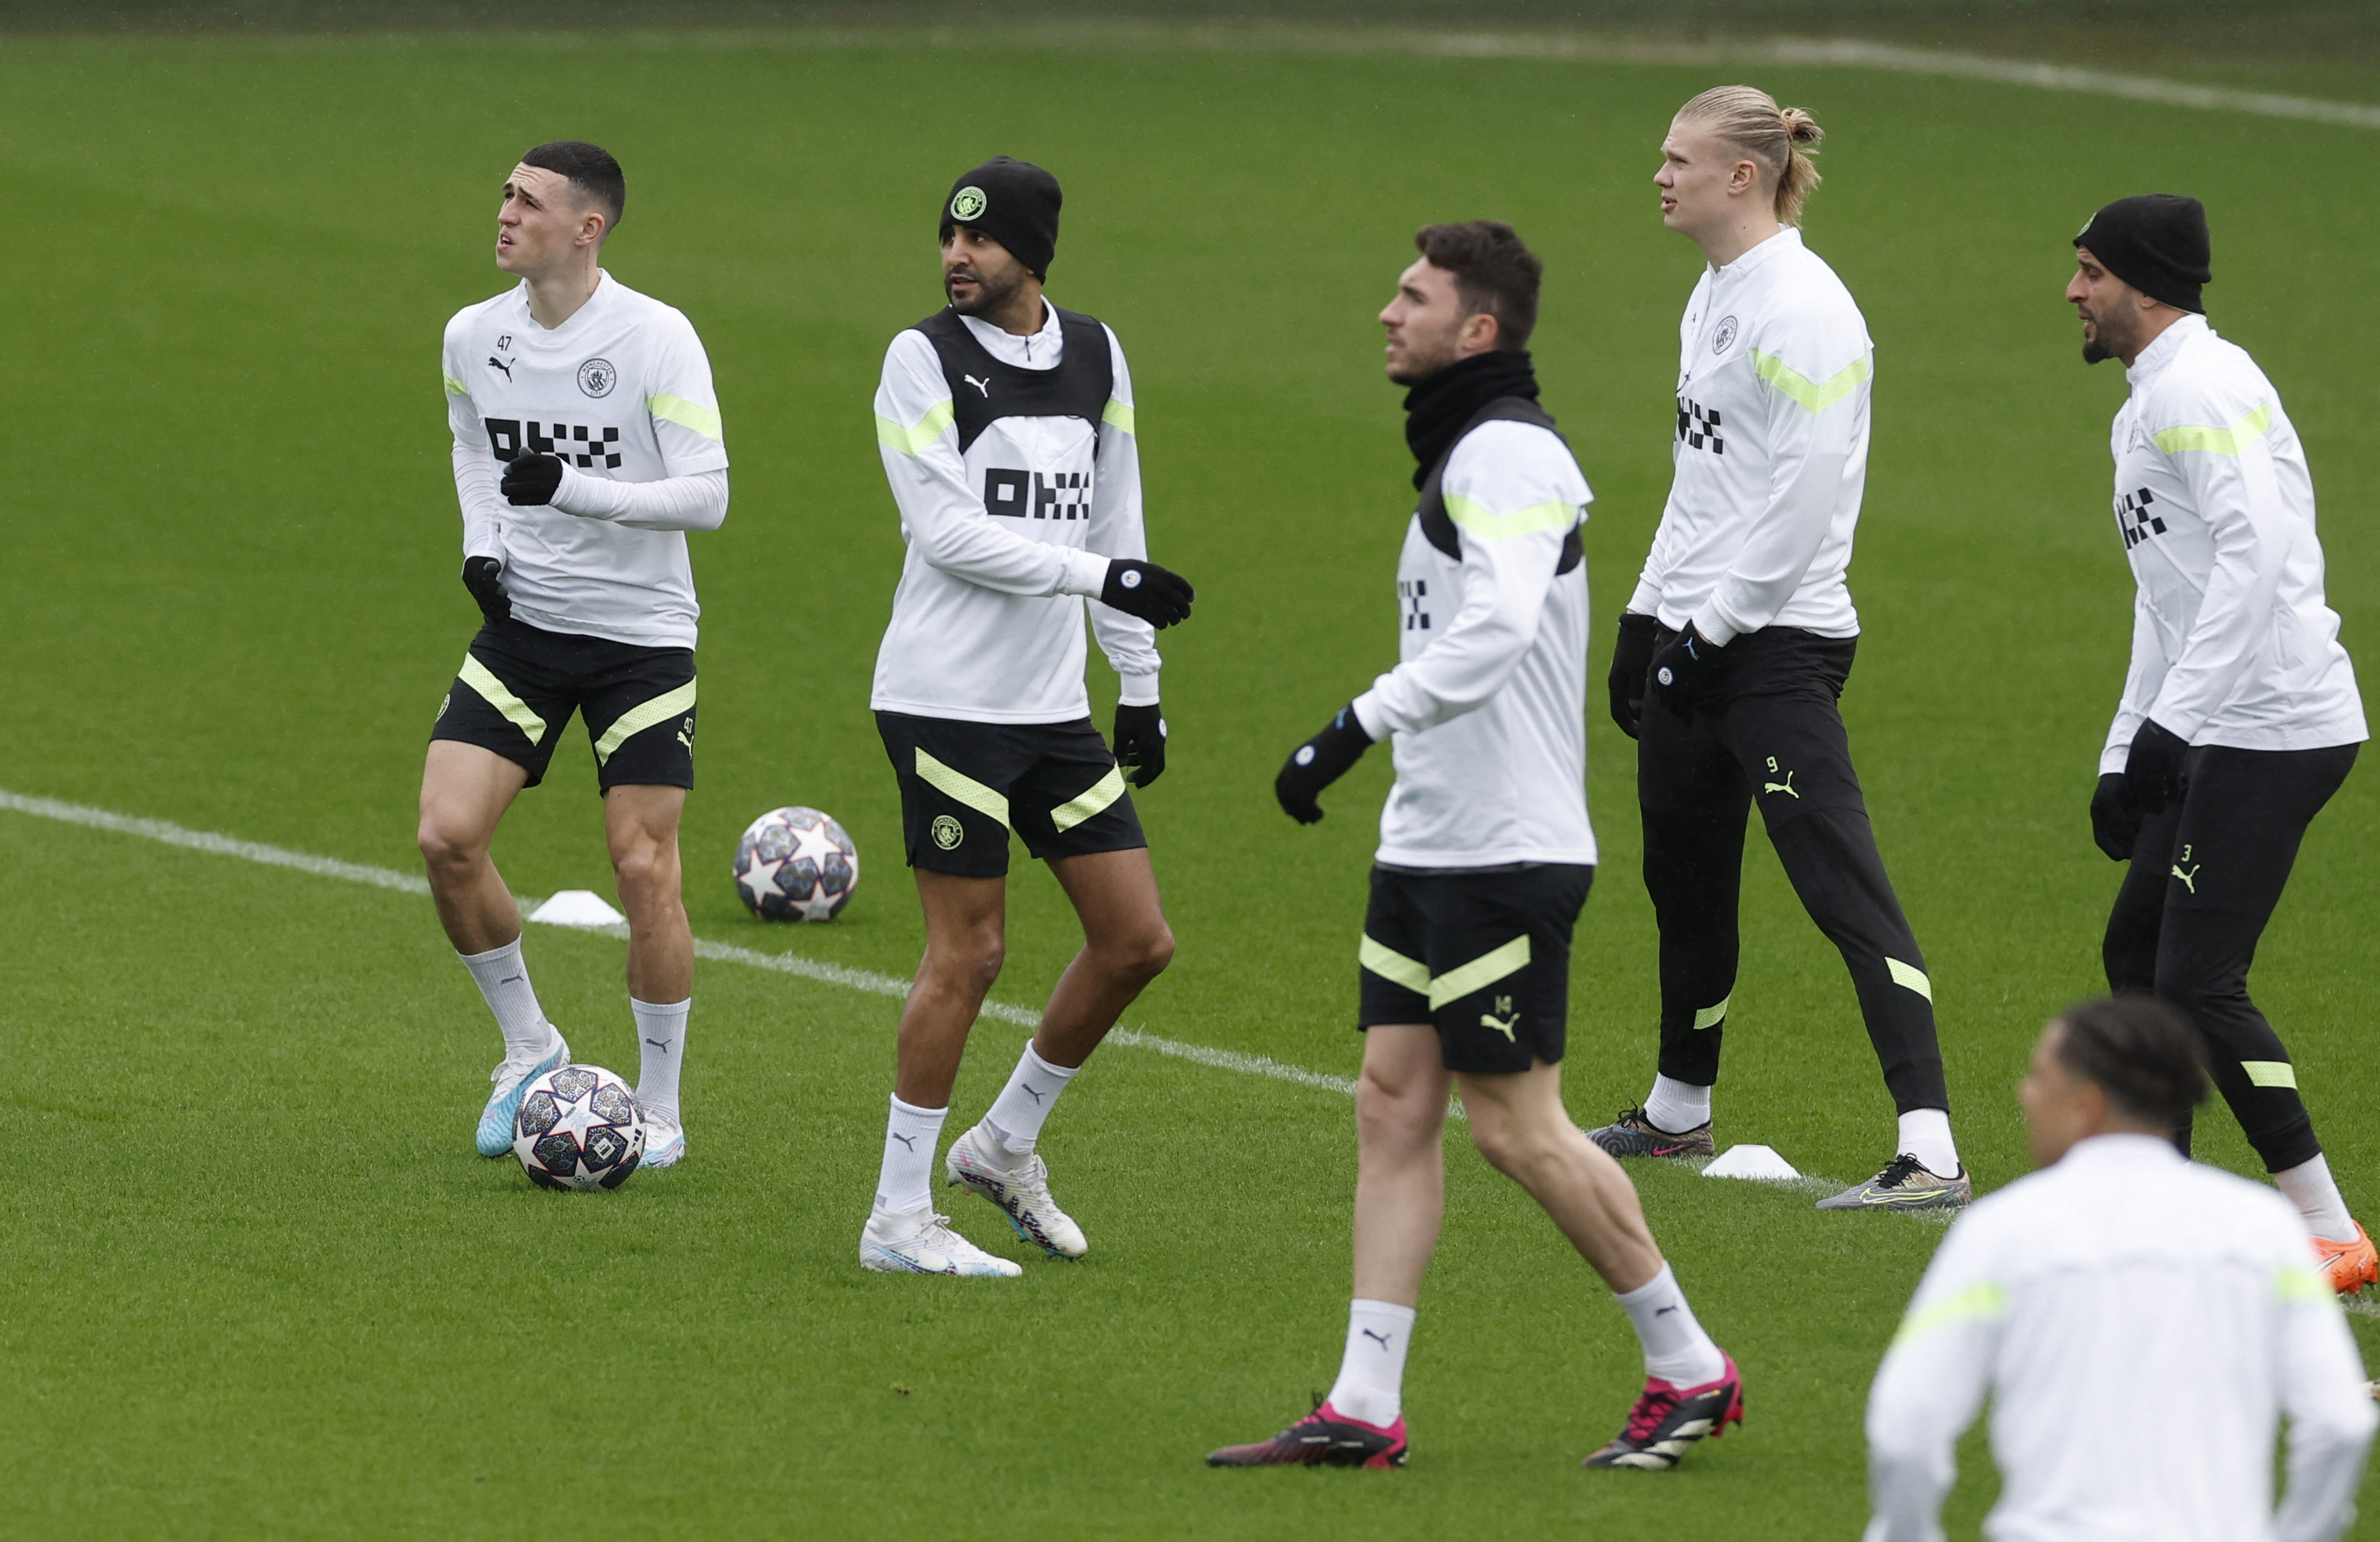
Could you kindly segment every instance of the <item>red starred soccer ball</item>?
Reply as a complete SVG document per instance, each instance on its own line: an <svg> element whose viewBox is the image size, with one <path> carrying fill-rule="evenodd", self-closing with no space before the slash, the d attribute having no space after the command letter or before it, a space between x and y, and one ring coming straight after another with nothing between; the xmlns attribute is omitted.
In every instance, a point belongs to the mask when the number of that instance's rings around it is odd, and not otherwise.
<svg viewBox="0 0 2380 1542"><path fill-rule="evenodd" d="M850 837L835 819L806 806L777 808L752 822L740 840L733 871L740 899L755 916L771 920L831 920L847 905L857 881L859 859Z"/></svg>

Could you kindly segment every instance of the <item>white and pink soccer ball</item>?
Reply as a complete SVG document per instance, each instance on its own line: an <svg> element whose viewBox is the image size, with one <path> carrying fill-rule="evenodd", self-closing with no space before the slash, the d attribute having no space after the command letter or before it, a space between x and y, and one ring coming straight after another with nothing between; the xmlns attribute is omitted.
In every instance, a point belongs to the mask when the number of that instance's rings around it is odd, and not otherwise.
<svg viewBox="0 0 2380 1542"><path fill-rule="evenodd" d="M858 856L850 837L833 818L806 806L777 808L752 822L741 838L733 869L739 897L755 916L771 920L831 920L847 905L858 880Z"/></svg>

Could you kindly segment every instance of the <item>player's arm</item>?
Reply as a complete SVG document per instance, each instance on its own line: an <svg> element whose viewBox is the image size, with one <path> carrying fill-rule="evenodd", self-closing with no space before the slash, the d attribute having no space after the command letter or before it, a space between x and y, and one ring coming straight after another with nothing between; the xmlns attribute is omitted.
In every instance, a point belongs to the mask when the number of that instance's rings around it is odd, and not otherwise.
<svg viewBox="0 0 2380 1542"><path fill-rule="evenodd" d="M1419 654L1383 674L1293 756L1277 778L1276 795L1291 817L1310 824L1322 816L1316 797L1372 744L1395 732L1419 732L1480 708L1503 687L1534 641L1567 533L1583 516L1582 489L1563 474L1570 465L1544 431L1524 425L1490 424L1468 435L1448 465L1441 487L1461 550L1460 595L1454 618Z"/></svg>
<svg viewBox="0 0 2380 1542"><path fill-rule="evenodd" d="M463 582L487 620L492 624L510 618L511 603L502 587L502 500L483 422L466 384L454 326L450 325L442 354L442 371L452 438L451 461L463 523Z"/></svg>
<svg viewBox="0 0 2380 1542"><path fill-rule="evenodd" d="M2332 1542L2351 1525L2366 1457L2380 1414L2375 1412L2358 1350L2327 1281L2292 1253L2282 1253L2275 1277L2278 1359L2277 1390L2289 1421L2287 1488L2274 1523L2276 1542ZM2301 1246L2301 1238L2283 1232L2276 1241Z"/></svg>
<svg viewBox="0 0 2380 1542"><path fill-rule="evenodd" d="M2216 557L2195 622L2158 688L2147 716L2187 744L2236 686L2260 644L2267 638L2289 545L2290 523L2267 436L2275 410L2269 402L2242 404L2237 395L2212 394L2186 408L2182 415L2206 421L2176 423L2155 431L2153 441L2187 484L2215 542Z"/></svg>
<svg viewBox="0 0 2380 1542"><path fill-rule="evenodd" d="M516 504L548 504L566 514L650 530L708 531L721 528L728 509L729 493L723 431L707 357L690 322L673 310L662 322L641 395L662 455L665 477L651 481L627 482L585 475L556 455L522 455L505 467L501 486L508 502Z"/></svg>
<svg viewBox="0 0 2380 1542"><path fill-rule="evenodd" d="M1956 1477L1955 1443L1981 1411L2006 1307L2005 1288L1992 1276L1992 1247L1971 1216L1956 1224L1926 1272L1872 1387L1865 1420L1873 1516L1863 1542L1941 1542L1939 1510Z"/></svg>
<svg viewBox="0 0 2380 1542"><path fill-rule="evenodd" d="M1111 398L1104 407L1094 468L1090 522L1086 532L1087 549L1102 556L1145 562L1148 558L1133 390L1123 352L1111 329L1106 331L1112 369ZM1119 763L1133 769L1133 784L1144 788L1163 773L1167 736L1160 697L1160 659L1150 621L1097 601L1088 609L1093 633L1121 681L1112 741Z"/></svg>

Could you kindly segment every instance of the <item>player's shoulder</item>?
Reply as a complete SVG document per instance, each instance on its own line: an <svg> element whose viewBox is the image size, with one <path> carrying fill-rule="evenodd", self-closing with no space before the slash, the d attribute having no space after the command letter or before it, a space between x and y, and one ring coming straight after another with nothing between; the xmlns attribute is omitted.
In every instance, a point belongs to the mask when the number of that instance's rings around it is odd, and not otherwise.
<svg viewBox="0 0 2380 1542"><path fill-rule="evenodd" d="M450 342L467 337L481 325L512 319L521 303L522 285L517 284L485 299L464 307L454 314L445 325L444 335Z"/></svg>
<svg viewBox="0 0 2380 1542"><path fill-rule="evenodd" d="M1440 482L1445 491L1476 496L1486 492L1500 494L1493 502L1519 496L1524 502L1585 502L1585 476L1569 446L1554 429L1522 419L1493 419L1472 430L1458 442L1449 458Z"/></svg>
<svg viewBox="0 0 2380 1542"><path fill-rule="evenodd" d="M690 319L681 310L622 283L606 273L604 281L611 290L608 300L617 317L631 327L699 341L698 334Z"/></svg>
<svg viewBox="0 0 2380 1542"><path fill-rule="evenodd" d="M1871 346L1864 315L1847 285L1823 258L1798 241L1778 253L1757 318L1753 322L1755 337L1768 344L1772 352L1783 347L1815 348L1825 351L1864 350Z"/></svg>
<svg viewBox="0 0 2380 1542"><path fill-rule="evenodd" d="M2228 427L2264 406L2278 410L2278 398L2270 382L2245 349L2216 334L2211 327L2200 326L2185 338L2170 365L2156 375L2142 396L2142 414L2153 431L2180 426Z"/></svg>

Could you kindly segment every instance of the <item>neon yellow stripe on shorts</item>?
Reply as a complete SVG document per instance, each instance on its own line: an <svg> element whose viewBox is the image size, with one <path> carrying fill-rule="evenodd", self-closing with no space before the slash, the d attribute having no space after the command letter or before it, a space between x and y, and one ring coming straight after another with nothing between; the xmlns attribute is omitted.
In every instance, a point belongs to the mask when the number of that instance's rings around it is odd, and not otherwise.
<svg viewBox="0 0 2380 1542"><path fill-rule="evenodd" d="M1003 795L948 766L919 747L915 753L916 772L920 778L956 801L998 820L1004 826L1009 824L1009 804Z"/></svg>
<svg viewBox="0 0 2380 1542"><path fill-rule="evenodd" d="M1084 793L1051 810L1051 819L1055 831L1062 833L1090 820L1112 805L1125 794L1126 784L1120 767L1111 767L1107 774Z"/></svg>
<svg viewBox="0 0 2380 1542"><path fill-rule="evenodd" d="M506 686L474 656L468 654L458 673L460 680L469 686L524 734L533 745L540 745L549 726L544 720Z"/></svg>
<svg viewBox="0 0 2380 1542"><path fill-rule="evenodd" d="M1524 933L1492 951L1429 981L1428 999L1433 1011L1477 991L1524 968L1531 961L1531 939Z"/></svg>
<svg viewBox="0 0 2380 1542"><path fill-rule="evenodd" d="M1430 985L1429 971L1425 964L1402 954L1377 941L1367 934L1363 937L1359 948L1359 963L1362 968L1416 994L1427 995Z"/></svg>
<svg viewBox="0 0 2380 1542"><path fill-rule="evenodd" d="M629 737L692 710L697 700L697 681L691 681L630 710L614 722L595 743L594 751L600 766L605 763Z"/></svg>

